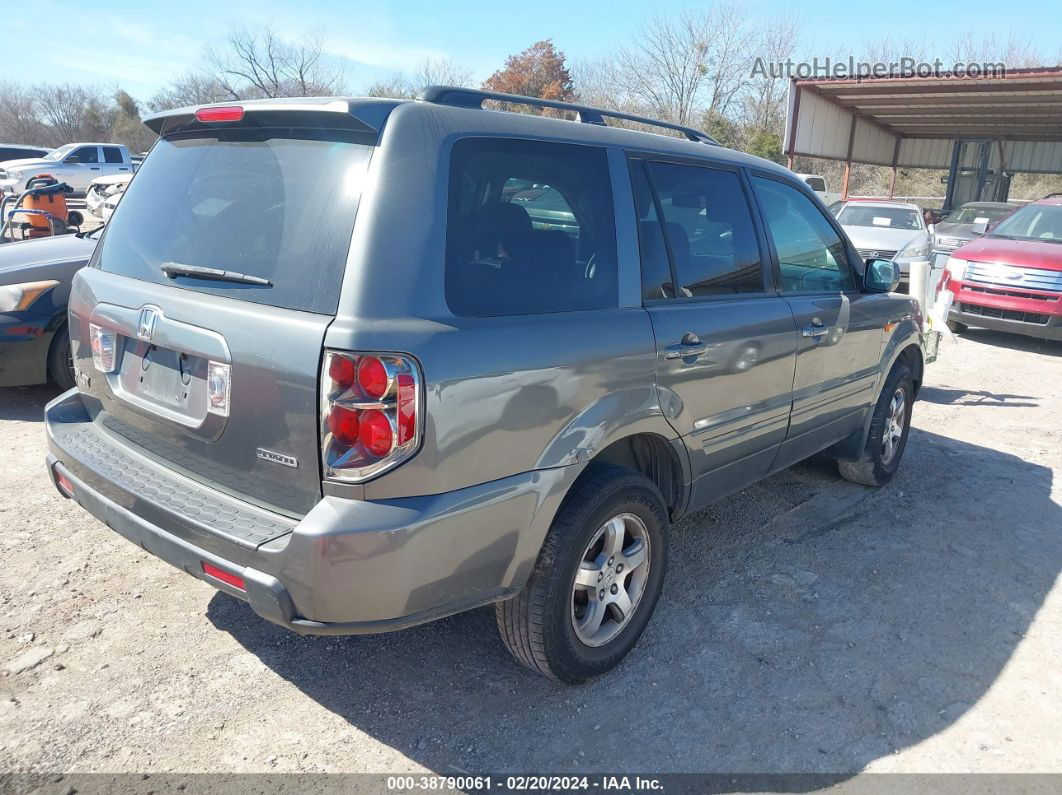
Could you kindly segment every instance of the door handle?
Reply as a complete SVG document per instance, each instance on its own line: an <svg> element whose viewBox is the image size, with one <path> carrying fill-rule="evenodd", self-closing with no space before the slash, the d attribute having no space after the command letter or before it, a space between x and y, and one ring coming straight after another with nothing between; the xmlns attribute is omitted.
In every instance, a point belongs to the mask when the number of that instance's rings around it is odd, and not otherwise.
<svg viewBox="0 0 1062 795"><path fill-rule="evenodd" d="M100 167L91 167L90 171L91 170L101 170Z"/></svg>
<svg viewBox="0 0 1062 795"><path fill-rule="evenodd" d="M819 317L815 317L811 320L811 324L802 329L802 336L811 338L820 337L828 334L830 329L823 322Z"/></svg>
<svg viewBox="0 0 1062 795"><path fill-rule="evenodd" d="M696 357L704 354L708 349L708 344L701 342L694 343L683 343L667 346L664 353L665 359L675 359L691 357Z"/></svg>

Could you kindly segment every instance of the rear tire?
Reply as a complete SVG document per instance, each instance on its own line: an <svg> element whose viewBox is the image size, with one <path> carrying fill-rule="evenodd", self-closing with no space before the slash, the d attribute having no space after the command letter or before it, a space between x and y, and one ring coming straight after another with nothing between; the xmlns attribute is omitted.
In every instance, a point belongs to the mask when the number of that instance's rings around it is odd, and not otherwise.
<svg viewBox="0 0 1062 795"><path fill-rule="evenodd" d="M957 334L965 333L968 329L967 325L957 321L947 319L946 324L948 328L952 333Z"/></svg>
<svg viewBox="0 0 1062 795"><path fill-rule="evenodd" d="M49 379L65 392L75 386L68 326L64 323L55 333L49 349L47 368L47 374Z"/></svg>
<svg viewBox="0 0 1062 795"><path fill-rule="evenodd" d="M855 461L839 460L838 465L841 476L847 480L871 487L881 487L890 482L898 469L905 447L909 431L914 397L913 379L909 368L905 362L897 362L889 374L875 407L867 440L861 457Z"/></svg>
<svg viewBox="0 0 1062 795"><path fill-rule="evenodd" d="M519 663L543 675L567 683L584 682L613 668L630 652L648 624L661 590L667 565L669 522L665 503L657 487L640 473L612 465L591 465L555 518L528 582L515 598L496 604L497 623L503 642Z"/></svg>

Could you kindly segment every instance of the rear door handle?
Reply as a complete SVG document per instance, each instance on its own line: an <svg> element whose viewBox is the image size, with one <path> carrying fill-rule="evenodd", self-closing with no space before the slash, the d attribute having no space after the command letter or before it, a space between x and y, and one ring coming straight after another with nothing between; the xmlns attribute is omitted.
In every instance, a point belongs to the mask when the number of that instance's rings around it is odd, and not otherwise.
<svg viewBox="0 0 1062 795"><path fill-rule="evenodd" d="M675 359L691 357L696 357L704 354L708 349L708 344L701 342L687 344L683 343L668 346L665 350L665 359Z"/></svg>

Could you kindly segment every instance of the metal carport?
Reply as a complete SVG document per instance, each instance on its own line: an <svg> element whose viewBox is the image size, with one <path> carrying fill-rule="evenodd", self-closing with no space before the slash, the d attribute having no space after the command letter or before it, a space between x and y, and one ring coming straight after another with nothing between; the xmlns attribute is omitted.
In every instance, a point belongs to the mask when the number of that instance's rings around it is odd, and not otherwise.
<svg viewBox="0 0 1062 795"><path fill-rule="evenodd" d="M1062 67L1019 69L978 77L956 76L791 79L784 148L791 169L796 155L845 161L843 196L847 197L852 162L893 167L889 196L893 194L897 168L949 169L945 208L974 200L1006 200L1012 173L1062 174Z"/></svg>

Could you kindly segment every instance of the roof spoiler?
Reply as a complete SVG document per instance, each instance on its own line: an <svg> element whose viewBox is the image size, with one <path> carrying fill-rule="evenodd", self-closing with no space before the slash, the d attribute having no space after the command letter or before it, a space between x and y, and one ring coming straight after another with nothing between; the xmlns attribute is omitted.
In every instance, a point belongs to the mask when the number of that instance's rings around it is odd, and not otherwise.
<svg viewBox="0 0 1062 795"><path fill-rule="evenodd" d="M143 119L144 124L160 137L192 124L208 130L213 124L196 122L196 112L205 108L240 106L244 112L242 126L267 126L273 123L281 123L285 125L339 128L368 133L379 133L388 114L400 102L393 100L371 99L359 100L309 97L299 98L234 101L191 106L158 112Z"/></svg>

